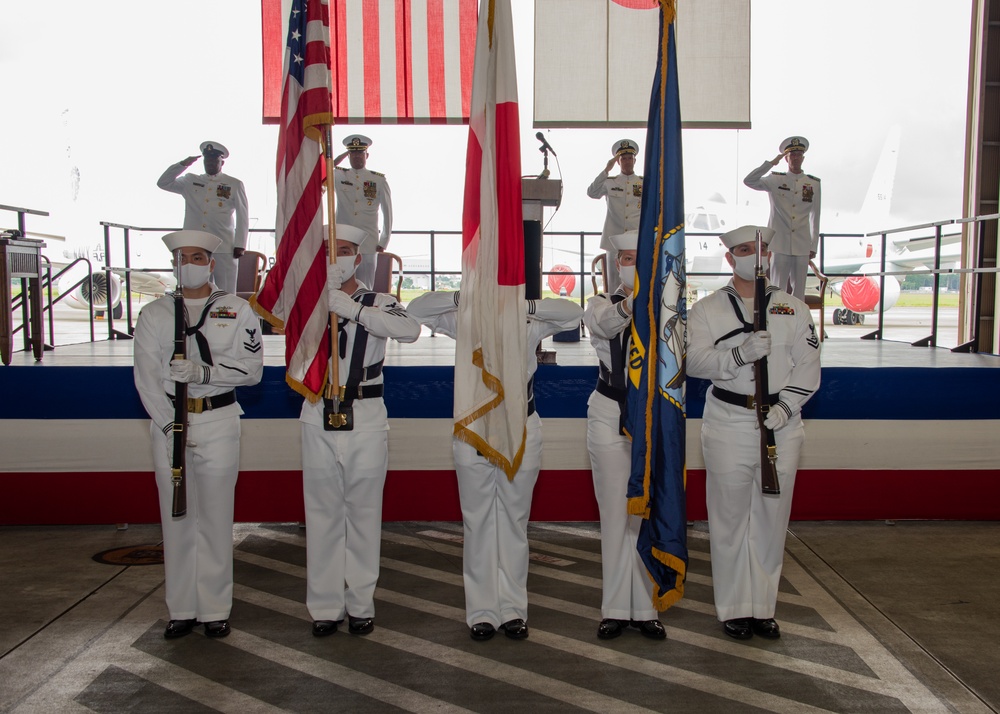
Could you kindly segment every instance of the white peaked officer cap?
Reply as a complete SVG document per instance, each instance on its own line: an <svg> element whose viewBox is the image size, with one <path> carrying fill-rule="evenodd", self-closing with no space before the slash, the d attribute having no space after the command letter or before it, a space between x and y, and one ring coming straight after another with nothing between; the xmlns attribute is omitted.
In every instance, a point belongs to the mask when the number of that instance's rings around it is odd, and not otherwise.
<svg viewBox="0 0 1000 714"><path fill-rule="evenodd" d="M162 239L168 248L172 253L184 247L193 247L203 249L210 253L216 252L222 246L222 240L213 234L207 232L194 230L181 230L164 235Z"/></svg>
<svg viewBox="0 0 1000 714"><path fill-rule="evenodd" d="M372 144L372 140L366 136L358 134L347 136L343 141L344 146L350 151L366 151Z"/></svg>
<svg viewBox="0 0 1000 714"><path fill-rule="evenodd" d="M755 242L757 230L762 232L762 239L765 244L769 244L775 233L774 229L762 226L746 225L723 234L719 236L726 248L730 250L739 245L750 242Z"/></svg>
<svg viewBox="0 0 1000 714"><path fill-rule="evenodd" d="M336 240L343 241L359 246L365 241L368 235L365 231L357 227L346 224L336 223ZM324 231L328 233L329 227L324 225Z"/></svg>
<svg viewBox="0 0 1000 714"><path fill-rule="evenodd" d="M637 250L638 234L638 230L632 230L621 234L610 236L609 240L617 251L632 250Z"/></svg>
<svg viewBox="0 0 1000 714"><path fill-rule="evenodd" d="M628 153L634 155L638 153L639 148L637 143L629 139L622 139L613 143L612 150L613 156L617 157L623 154Z"/></svg>
<svg viewBox="0 0 1000 714"><path fill-rule="evenodd" d="M809 148L809 144L808 140L800 136L791 136L781 142L779 149L784 155L794 151L806 152Z"/></svg>
<svg viewBox="0 0 1000 714"><path fill-rule="evenodd" d="M200 149L201 153L204 155L208 153L217 153L221 154L221 158L226 159L229 157L229 151L224 145L218 142L210 141L201 142Z"/></svg>

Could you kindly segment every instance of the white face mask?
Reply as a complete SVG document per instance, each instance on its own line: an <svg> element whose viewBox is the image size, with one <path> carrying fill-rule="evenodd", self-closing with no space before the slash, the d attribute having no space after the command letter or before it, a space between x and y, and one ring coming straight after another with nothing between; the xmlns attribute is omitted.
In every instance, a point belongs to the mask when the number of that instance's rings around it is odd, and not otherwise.
<svg viewBox="0 0 1000 714"><path fill-rule="evenodd" d="M355 254L350 256L336 256L336 264L343 270L343 280L346 281L356 273L356 258Z"/></svg>
<svg viewBox="0 0 1000 714"><path fill-rule="evenodd" d="M622 285L628 290L632 290L634 285L635 272L635 268L634 264L629 266L619 266L619 272Z"/></svg>
<svg viewBox="0 0 1000 714"><path fill-rule="evenodd" d="M181 265L180 278L182 288L193 289L201 288L209 281L211 273L211 265L199 265L191 263Z"/></svg>
<svg viewBox="0 0 1000 714"><path fill-rule="evenodd" d="M744 256L734 256L734 271L736 275L745 280L750 281L755 280L756 270L756 254ZM766 276L769 266L769 261L767 256L761 257L761 266Z"/></svg>

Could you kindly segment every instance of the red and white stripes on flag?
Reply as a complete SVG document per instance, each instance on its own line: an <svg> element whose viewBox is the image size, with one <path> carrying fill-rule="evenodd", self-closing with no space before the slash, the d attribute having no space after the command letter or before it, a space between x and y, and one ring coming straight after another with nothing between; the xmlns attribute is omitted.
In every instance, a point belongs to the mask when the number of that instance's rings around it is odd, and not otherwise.
<svg viewBox="0 0 1000 714"><path fill-rule="evenodd" d="M331 41L334 84L333 112L336 123L463 123L469 114L476 19L476 0L331 0ZM274 63L278 61L274 48L276 32L272 26L283 18L274 8L282 0L262 0L264 67L264 122L276 120L277 111Z"/></svg>
<svg viewBox="0 0 1000 714"><path fill-rule="evenodd" d="M470 444L513 479L523 459L527 413L526 318L518 104L510 0L483 0L480 9L471 104L463 219L462 292L459 305L455 373L455 436Z"/></svg>
<svg viewBox="0 0 1000 714"><path fill-rule="evenodd" d="M322 129L331 123L328 5L326 0L294 0L290 12L284 64L284 76L277 158L276 260L259 294L250 299L254 309L272 323L285 329L287 381L291 387L312 401L318 400L325 382L330 355L328 302L326 296L327 259L323 226L322 195L324 150Z"/></svg>

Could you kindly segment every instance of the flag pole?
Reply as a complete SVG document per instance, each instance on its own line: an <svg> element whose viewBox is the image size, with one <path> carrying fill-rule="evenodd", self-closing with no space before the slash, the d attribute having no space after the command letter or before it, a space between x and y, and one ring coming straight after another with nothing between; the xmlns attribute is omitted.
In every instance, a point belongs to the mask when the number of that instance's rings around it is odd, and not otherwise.
<svg viewBox="0 0 1000 714"><path fill-rule="evenodd" d="M326 193L328 213L328 263L333 264L336 260L336 230L334 185L334 167L332 151L332 130L331 125L326 125L324 134L326 170ZM333 412L338 414L341 397L341 391L339 375L339 320L337 314L331 310L330 318L331 362L330 380L326 390L326 396L333 401Z"/></svg>

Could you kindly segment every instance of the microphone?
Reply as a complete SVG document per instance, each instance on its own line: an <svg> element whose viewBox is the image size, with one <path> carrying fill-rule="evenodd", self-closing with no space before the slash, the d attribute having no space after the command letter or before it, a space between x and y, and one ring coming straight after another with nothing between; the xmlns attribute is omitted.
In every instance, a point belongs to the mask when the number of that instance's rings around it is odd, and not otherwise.
<svg viewBox="0 0 1000 714"><path fill-rule="evenodd" d="M557 156L556 152L552 148L548 143L544 136L542 132L538 131L535 136L540 141L542 145L539 150L543 152L547 150L553 154L553 156Z"/></svg>

